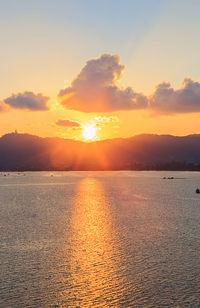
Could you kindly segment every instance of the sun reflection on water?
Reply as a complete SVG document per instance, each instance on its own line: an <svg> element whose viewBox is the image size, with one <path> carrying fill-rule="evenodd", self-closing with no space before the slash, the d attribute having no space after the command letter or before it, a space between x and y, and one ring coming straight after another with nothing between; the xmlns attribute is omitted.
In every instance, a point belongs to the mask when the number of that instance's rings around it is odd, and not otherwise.
<svg viewBox="0 0 200 308"><path fill-rule="evenodd" d="M116 236L113 230L112 223L112 219L109 208L109 204L106 200L103 188L99 180L86 178L81 181L79 188L78 195L74 205L74 212L72 216L71 251L70 256L68 277L66 283L66 289L62 296L62 300L70 307L79 306L84 307L88 306L93 307L97 307L108 306L111 301L113 302L117 288L119 293L123 283L121 278L117 277L117 270L119 267L119 256L116 243Z"/></svg>

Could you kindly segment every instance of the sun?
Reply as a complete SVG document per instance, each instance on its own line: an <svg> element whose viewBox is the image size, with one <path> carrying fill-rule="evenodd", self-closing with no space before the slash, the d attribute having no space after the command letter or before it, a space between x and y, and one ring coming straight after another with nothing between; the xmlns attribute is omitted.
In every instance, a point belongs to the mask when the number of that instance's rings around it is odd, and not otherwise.
<svg viewBox="0 0 200 308"><path fill-rule="evenodd" d="M96 136L96 128L93 126L84 126L82 133L83 136L85 140L94 140Z"/></svg>

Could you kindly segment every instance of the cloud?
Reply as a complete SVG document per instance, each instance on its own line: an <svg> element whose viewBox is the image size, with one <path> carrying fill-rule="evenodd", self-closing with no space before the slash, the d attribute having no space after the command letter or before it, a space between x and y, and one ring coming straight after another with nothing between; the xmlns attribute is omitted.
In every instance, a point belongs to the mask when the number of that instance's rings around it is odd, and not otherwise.
<svg viewBox="0 0 200 308"><path fill-rule="evenodd" d="M97 116L96 118L95 116L93 123L94 121L95 125L100 127L106 125L120 122L119 118L116 116L108 116L110 117L104 116Z"/></svg>
<svg viewBox="0 0 200 308"><path fill-rule="evenodd" d="M17 109L25 109L35 111L45 110L49 110L49 108L47 105L47 103L49 99L49 97L45 96L40 93L38 94L34 94L33 92L29 92L27 91L23 93L13 94L9 97L3 100L7 104L11 107Z"/></svg>
<svg viewBox="0 0 200 308"><path fill-rule="evenodd" d="M65 120L59 119L61 120L57 120L55 124L59 126L61 126L71 128L77 128L81 127L81 124L78 122L69 120Z"/></svg>
<svg viewBox="0 0 200 308"><path fill-rule="evenodd" d="M98 58L89 60L69 87L59 92L58 96L60 103L68 109L76 110L84 112L110 112L120 110L142 109L147 106L147 100L145 96L134 92L130 87L123 89L118 87L117 82L120 78L124 69L124 66L120 64L120 60L118 55L103 54Z"/></svg>
<svg viewBox="0 0 200 308"><path fill-rule="evenodd" d="M200 112L200 83L196 82L189 78L185 78L183 81L180 89L175 90L171 87L170 83L163 82L157 86L155 91L149 98L149 109L155 113L162 114L174 114L183 113Z"/></svg>
<svg viewBox="0 0 200 308"><path fill-rule="evenodd" d="M108 116L110 117L104 116L98 116L94 118L96 122L103 123L118 122L120 121L118 117L116 116Z"/></svg>
<svg viewBox="0 0 200 308"><path fill-rule="evenodd" d="M0 101L0 113L1 113L5 112L9 110L9 107L2 101Z"/></svg>

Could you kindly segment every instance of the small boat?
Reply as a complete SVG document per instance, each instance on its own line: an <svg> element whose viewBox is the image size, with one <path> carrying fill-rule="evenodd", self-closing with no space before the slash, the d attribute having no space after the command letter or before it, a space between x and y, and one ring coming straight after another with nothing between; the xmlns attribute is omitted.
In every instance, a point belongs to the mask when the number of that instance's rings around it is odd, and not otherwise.
<svg viewBox="0 0 200 308"><path fill-rule="evenodd" d="M200 189L198 187L196 190L196 193L200 193Z"/></svg>

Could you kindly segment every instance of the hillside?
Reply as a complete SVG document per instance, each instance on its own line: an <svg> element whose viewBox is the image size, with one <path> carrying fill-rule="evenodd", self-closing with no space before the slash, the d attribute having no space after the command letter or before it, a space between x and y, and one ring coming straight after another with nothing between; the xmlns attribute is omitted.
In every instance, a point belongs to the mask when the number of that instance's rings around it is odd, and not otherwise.
<svg viewBox="0 0 200 308"><path fill-rule="evenodd" d="M90 143L86 143L69 139L53 138L43 138L31 135L11 133L5 135L0 138L0 171L10 170L117 170L122 169L145 170L200 170L200 135L192 135L181 137L166 135L138 135L130 138L105 140Z"/></svg>

